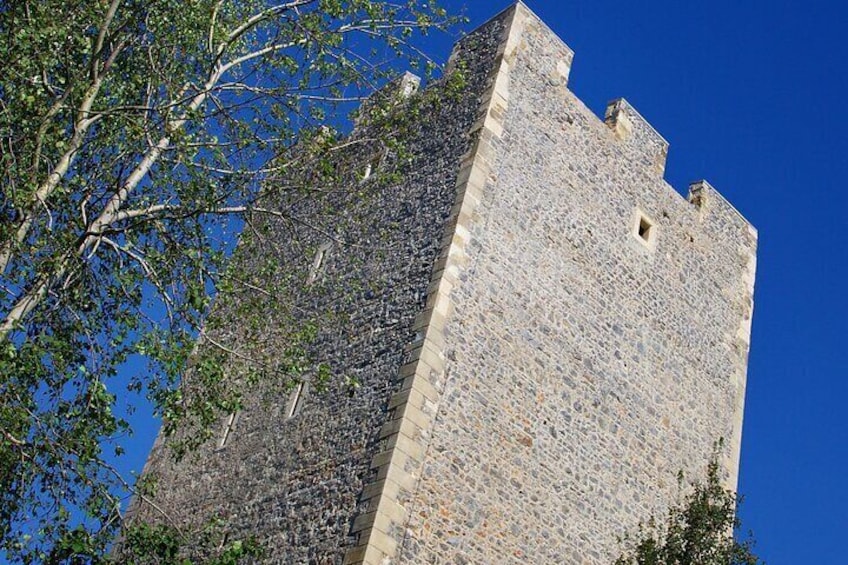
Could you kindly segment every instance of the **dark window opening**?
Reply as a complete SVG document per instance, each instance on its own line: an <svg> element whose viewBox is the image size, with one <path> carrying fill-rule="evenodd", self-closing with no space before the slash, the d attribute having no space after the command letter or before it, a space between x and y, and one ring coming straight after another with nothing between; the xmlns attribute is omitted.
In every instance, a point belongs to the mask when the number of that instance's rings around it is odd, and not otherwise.
<svg viewBox="0 0 848 565"><path fill-rule="evenodd" d="M653 227L643 216L639 222L638 231L638 235L646 242L650 241L651 231Z"/></svg>

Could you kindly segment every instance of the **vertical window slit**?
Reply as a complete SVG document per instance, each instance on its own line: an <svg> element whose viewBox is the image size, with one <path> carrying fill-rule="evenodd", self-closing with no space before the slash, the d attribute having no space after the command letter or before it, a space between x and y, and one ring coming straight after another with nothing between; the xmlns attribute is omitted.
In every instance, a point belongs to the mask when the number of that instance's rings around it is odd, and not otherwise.
<svg viewBox="0 0 848 565"><path fill-rule="evenodd" d="M226 446L229 439L232 434L234 428L237 421L237 413L233 411L228 417L225 423L222 434L219 440L218 449L222 448Z"/></svg>
<svg viewBox="0 0 848 565"><path fill-rule="evenodd" d="M306 391L306 382L299 382L293 391L289 401L286 417L291 418L298 414L302 406Z"/></svg>
<svg viewBox="0 0 848 565"><path fill-rule="evenodd" d="M307 284L311 284L316 281L324 264L326 255L330 248L329 244L322 245L317 251L315 255L307 277Z"/></svg>

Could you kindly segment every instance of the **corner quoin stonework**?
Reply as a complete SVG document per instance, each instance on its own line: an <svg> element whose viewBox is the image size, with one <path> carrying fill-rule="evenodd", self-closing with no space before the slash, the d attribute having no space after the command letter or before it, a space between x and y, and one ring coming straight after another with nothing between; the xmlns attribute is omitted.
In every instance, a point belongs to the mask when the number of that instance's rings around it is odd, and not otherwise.
<svg viewBox="0 0 848 565"><path fill-rule="evenodd" d="M371 225L400 226L388 256L367 253L355 261L336 247L327 259L326 274L385 278L386 290L377 299L367 294L350 306L354 326L324 340L340 374L354 369L364 385L356 396L310 396L298 417L280 423L269 409L245 407L230 451L205 453L196 463L174 468L153 455L149 467L162 473L160 504L170 508L194 506L229 517L235 534L256 533L271 549L268 563L564 563L609 564L620 550L618 539L652 515L662 515L679 494L678 473L700 477L717 439L724 438L722 461L729 487L736 487L756 260L757 231L704 180L692 184L686 200L662 179L669 144L623 99L611 102L602 121L566 88L574 53L521 2L465 37L455 48L450 64L466 66L469 84L463 100L422 119L422 129L409 144L415 155L412 171L373 208L355 236L366 239ZM361 327L370 329L370 341L360 341Z"/></svg>
<svg viewBox="0 0 848 565"><path fill-rule="evenodd" d="M391 416L380 436L388 438L389 451L377 455L372 465L378 469L378 482L372 485L374 496L373 510L354 521L354 530L367 528L360 537L359 545L347 554L345 564L366 563L384 563L398 555L398 548L408 516L404 504L415 492L437 413L446 375L446 325L453 313L451 294L468 262L467 246L486 183L493 173L493 144L503 133L503 118L508 106L509 94L509 65L517 47L518 27L524 24L520 8L504 13L505 27L479 111L479 117L469 132L469 137L475 141L468 153L462 156L456 183L456 202L450 212L440 256L433 273L425 310L417 317L413 328L417 333L417 340L412 344L409 363L402 367L398 377L403 382L401 390L392 397L389 406ZM563 60L562 73L566 79L572 54L567 53Z"/></svg>

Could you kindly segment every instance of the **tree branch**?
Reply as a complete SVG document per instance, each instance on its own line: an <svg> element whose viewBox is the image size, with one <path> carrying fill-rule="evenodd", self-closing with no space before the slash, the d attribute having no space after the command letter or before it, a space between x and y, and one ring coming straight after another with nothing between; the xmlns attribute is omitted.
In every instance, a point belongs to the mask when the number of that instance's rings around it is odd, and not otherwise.
<svg viewBox="0 0 848 565"><path fill-rule="evenodd" d="M106 36L120 4L122 0L112 0L108 8L103 22L100 27L93 51L91 57L91 80L97 80L99 73L97 62L103 48Z"/></svg>

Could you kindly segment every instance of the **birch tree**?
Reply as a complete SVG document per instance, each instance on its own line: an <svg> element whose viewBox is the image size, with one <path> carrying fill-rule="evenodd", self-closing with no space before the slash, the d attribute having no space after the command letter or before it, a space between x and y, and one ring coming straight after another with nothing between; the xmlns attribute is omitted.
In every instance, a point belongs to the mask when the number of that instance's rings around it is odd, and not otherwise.
<svg viewBox="0 0 848 565"><path fill-rule="evenodd" d="M118 398L132 392L148 398L172 429L191 416L204 423L239 403L221 384L224 375L214 359L195 368L205 401L192 406L180 395L180 381L202 327L212 287L250 285L222 267L240 227L263 215L285 216L288 211L263 205L269 178L285 178L288 169L332 153L345 143L328 125L340 125L337 115L393 74L391 61L403 56L412 65L432 67L414 41L418 34L453 23L435 3L337 0L0 0L0 378L0 539L10 561L96 562L121 526L123 499L133 486L110 465L106 448L121 452L120 438L131 431L114 409ZM148 361L147 369L125 379L120 367L139 355ZM307 199L318 186L277 184L277 190L297 191ZM287 371L301 365L302 352L293 350ZM309 328L293 328L293 338L302 338ZM290 151L295 143L316 151Z"/></svg>

